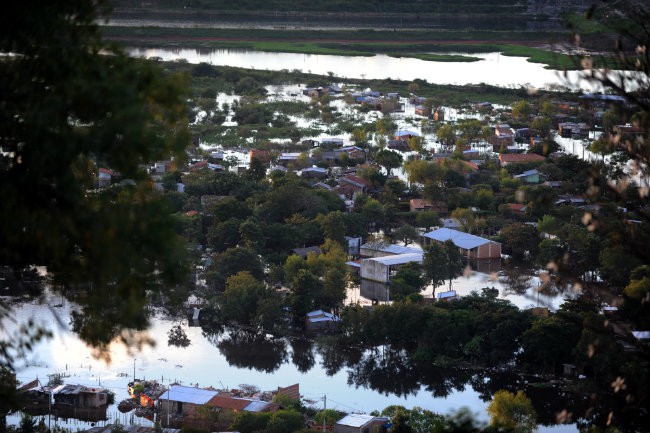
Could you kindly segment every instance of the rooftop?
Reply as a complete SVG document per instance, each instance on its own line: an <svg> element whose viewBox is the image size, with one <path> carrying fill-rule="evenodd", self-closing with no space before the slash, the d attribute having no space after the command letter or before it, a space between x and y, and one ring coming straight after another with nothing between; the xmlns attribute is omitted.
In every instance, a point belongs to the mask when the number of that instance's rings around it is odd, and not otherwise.
<svg viewBox="0 0 650 433"><path fill-rule="evenodd" d="M467 250L475 248L488 243L493 242L487 239L460 231L447 228L442 228L426 233L422 236L441 242L445 242L450 239L456 246Z"/></svg>

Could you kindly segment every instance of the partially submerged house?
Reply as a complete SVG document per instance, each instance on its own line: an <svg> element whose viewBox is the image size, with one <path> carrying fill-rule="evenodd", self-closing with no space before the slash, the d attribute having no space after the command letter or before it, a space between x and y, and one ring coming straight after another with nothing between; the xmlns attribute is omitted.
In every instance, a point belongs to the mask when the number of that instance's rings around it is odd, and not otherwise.
<svg viewBox="0 0 650 433"><path fill-rule="evenodd" d="M365 259L361 261L361 278L387 284L400 267L413 262L421 264L423 261L423 252L419 252L417 253L412 253L384 256L386 257L377 257Z"/></svg>
<svg viewBox="0 0 650 433"><path fill-rule="evenodd" d="M77 408L99 408L108 406L108 390L98 387L89 387L82 385L63 385L53 389L53 394L55 406L59 408L67 406Z"/></svg>
<svg viewBox="0 0 650 433"><path fill-rule="evenodd" d="M305 329L308 331L332 331L337 330L341 319L337 316L331 313L320 310L316 310L311 312L307 313L305 320Z"/></svg>
<svg viewBox="0 0 650 433"><path fill-rule="evenodd" d="M428 245L433 242L444 243L450 240L460 249L464 256L470 259L480 259L501 258L501 244L497 242L467 233L447 228L442 228L423 234L424 243Z"/></svg>

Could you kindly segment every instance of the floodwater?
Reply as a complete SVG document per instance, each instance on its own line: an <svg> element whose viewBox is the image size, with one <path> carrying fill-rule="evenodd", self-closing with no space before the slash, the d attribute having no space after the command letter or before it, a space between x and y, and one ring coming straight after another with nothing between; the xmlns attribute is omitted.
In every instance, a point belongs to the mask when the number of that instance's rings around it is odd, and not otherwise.
<svg viewBox="0 0 650 433"><path fill-rule="evenodd" d="M148 58L159 58L165 61L186 61L191 64L197 64L203 62L214 65L278 71L285 70L356 79L394 79L408 81L419 79L436 84L468 85L484 83L490 85L503 87L549 89L564 87L594 91L593 86L579 79L579 71L569 71L566 76L560 71L545 69L543 64L528 62L526 58L504 56L497 52L470 55L482 59L475 62L433 62L412 58L396 58L381 54L372 56L347 56L264 52L228 49L162 49L128 48L128 53L133 56Z"/></svg>
<svg viewBox="0 0 650 433"><path fill-rule="evenodd" d="M116 394L115 404L127 397L127 383L133 379L156 379L166 385L174 382L194 386L233 389L242 384L256 385L263 391L269 391L296 383L300 383L300 392L304 399L319 408L325 395L328 407L347 412L367 412L395 404L411 407L417 406L443 414L449 414L464 407L469 408L478 420L487 421L486 409L490 399L484 397L507 385L512 377L487 376L479 380L471 373L434 368L430 371L415 373L411 364L400 353L391 353L386 349L376 353L361 353L343 348L322 346L307 340L291 338L275 338L270 335L256 336L240 330L212 333L197 326L190 326L187 320L170 319L158 310L147 333L157 344L132 353L119 343L112 344L109 350L111 362L107 363L95 357L93 351L77 338L68 328L70 312L75 306L62 299L48 301L52 307L34 302L14 304L15 320L21 324L31 318L54 331L53 338L37 344L31 354L17 370L17 378L22 384L38 378L45 384L49 374L58 373L66 377L64 383L106 387ZM452 282L452 287L460 296L485 287L493 287L499 290L499 296L522 308L540 305L555 310L561 302L560 298L539 297L535 290L536 278L531 279L531 287L525 295L509 296L495 274L468 272ZM95 423L101 425L115 422L151 425L149 420L118 412L115 405L108 407L107 420ZM168 331L179 323L192 343L186 348L168 345ZM66 427L82 427L90 425L80 420L45 418L46 422ZM357 288L349 290L348 301L367 305L371 301L362 297ZM7 419L10 424L19 424L20 414L14 414ZM16 324L2 323L8 333ZM429 287L422 294L431 297L433 288ZM564 426L566 431L576 431L572 426ZM447 290L446 284L435 291ZM475 389L477 383L484 389Z"/></svg>

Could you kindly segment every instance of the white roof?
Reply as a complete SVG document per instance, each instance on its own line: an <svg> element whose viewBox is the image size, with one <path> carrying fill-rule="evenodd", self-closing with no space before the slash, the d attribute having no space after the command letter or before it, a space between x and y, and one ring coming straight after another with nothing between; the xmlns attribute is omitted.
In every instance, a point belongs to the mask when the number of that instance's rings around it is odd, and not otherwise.
<svg viewBox="0 0 650 433"><path fill-rule="evenodd" d="M339 420L336 424L354 427L361 427L376 418L372 415L364 414L350 414Z"/></svg>
<svg viewBox="0 0 650 433"><path fill-rule="evenodd" d="M412 247L404 246L393 244L389 245L385 245L369 243L365 243L359 248L369 249L377 251L395 254L421 253L423 249L416 247Z"/></svg>
<svg viewBox="0 0 650 433"><path fill-rule="evenodd" d="M456 296L456 291L454 290L450 290L452 291L447 291L441 292L436 295L437 298L440 299L452 298Z"/></svg>
<svg viewBox="0 0 650 433"><path fill-rule="evenodd" d="M178 385L172 385L169 389L168 393L165 393L162 398L186 403L201 404L205 404L212 398L218 394L218 391Z"/></svg>
<svg viewBox="0 0 650 433"><path fill-rule="evenodd" d="M445 228L441 228L425 234L422 236L441 242L445 242L450 239L457 247L469 250L491 242L490 240L456 230Z"/></svg>
<svg viewBox="0 0 650 433"><path fill-rule="evenodd" d="M245 411L254 412L260 412L266 409L270 404L269 402L262 401L256 400L252 400L244 409Z"/></svg>
<svg viewBox="0 0 650 433"><path fill-rule="evenodd" d="M368 260L375 261L389 266L391 265L404 264L412 262L417 262L422 263L423 259L423 253L422 252L418 253L400 254L396 255L383 257L366 259L363 261Z"/></svg>
<svg viewBox="0 0 650 433"><path fill-rule="evenodd" d="M646 340L650 339L650 331L632 331L632 335L638 340Z"/></svg>

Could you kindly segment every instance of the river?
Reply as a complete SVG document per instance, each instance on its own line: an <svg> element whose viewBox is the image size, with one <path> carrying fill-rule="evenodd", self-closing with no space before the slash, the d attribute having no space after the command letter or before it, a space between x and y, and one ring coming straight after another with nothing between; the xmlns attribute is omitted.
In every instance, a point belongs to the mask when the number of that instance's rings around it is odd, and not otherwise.
<svg viewBox="0 0 650 433"><path fill-rule="evenodd" d="M567 86L575 90L580 89L587 91L596 91L589 83L579 80L579 71L569 71L566 76L560 71L545 69L543 64L528 62L526 58L504 56L497 52L471 55L482 60L474 62L434 62L411 58L396 58L381 54L372 56L346 56L264 52L227 49L157 49L131 48L127 51L133 56L148 58L159 58L165 61L173 61L182 60L192 64L197 64L203 62L215 65L265 70L298 70L302 72L346 78L363 79L394 79L408 81L419 79L436 84L466 85L483 83L501 87L522 87L551 89Z"/></svg>
<svg viewBox="0 0 650 433"><path fill-rule="evenodd" d="M254 336L238 329L216 334L208 332L197 326L189 326L188 321L171 319L160 310L156 310L147 333L156 343L155 347L146 346L140 351L131 352L118 342L109 347L110 362L103 361L69 329L70 312L75 306L57 296L44 304L35 301L19 302L12 298L3 299L13 304L16 323L25 323L30 319L53 330L53 337L34 346L30 356L17 368L17 377L23 384L38 378L45 384L49 374L57 373L67 376L64 383L106 387L116 393L116 403L127 397L127 384L135 376L139 379L155 379L167 385L174 383L232 389L242 384L257 385L263 392L298 383L304 399L319 407L326 395L328 407L347 412L368 412L396 404L412 407L417 406L442 414L448 414L467 407L481 421L488 421L486 410L491 395L497 390L510 385L515 378L491 373L484 376L469 372L437 368L424 372L416 371L402 355L385 349L375 353L365 353L317 344L307 340ZM474 273L454 280L453 287L461 296L485 286L495 286L500 292L500 297L508 299L521 308L543 305L555 310L562 300L556 298L538 297L532 287L526 296L507 295L499 281L485 274ZM151 425L151 421L118 412L115 405L109 407L106 421L99 421L97 425L112 423L117 419L121 422ZM192 343L186 348L168 345L168 331L179 323ZM82 420L49 419L52 424L74 428L90 426ZM348 295L348 302L366 303L355 288ZM20 423L20 414L14 414L7 419L11 425ZM2 323L4 330L15 329L15 323ZM564 425L562 431L576 431L574 427ZM431 296L430 287L423 295ZM553 431L551 426L539 431Z"/></svg>

